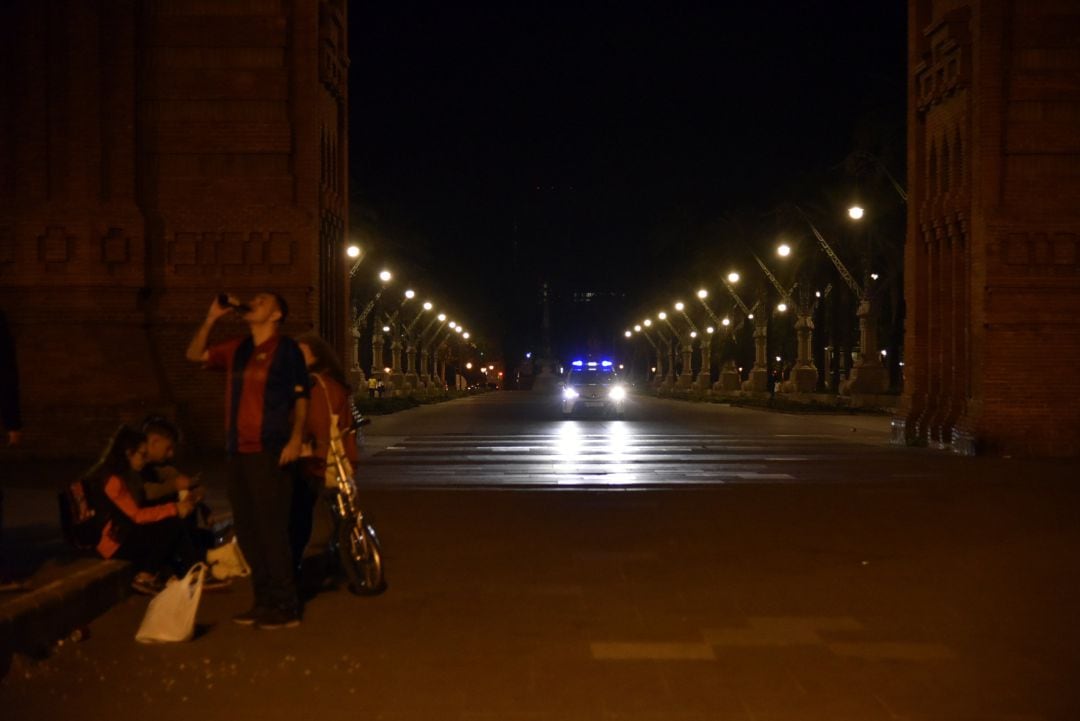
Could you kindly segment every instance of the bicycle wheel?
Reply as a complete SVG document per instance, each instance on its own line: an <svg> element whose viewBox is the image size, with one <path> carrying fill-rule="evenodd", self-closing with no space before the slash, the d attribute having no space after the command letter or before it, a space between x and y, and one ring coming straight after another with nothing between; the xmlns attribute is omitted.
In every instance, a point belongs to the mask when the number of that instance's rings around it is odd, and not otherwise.
<svg viewBox="0 0 1080 721"><path fill-rule="evenodd" d="M385 590L386 584L380 545L374 528L368 523L358 526L355 522L343 523L339 526L337 537L338 554L351 591L358 595L375 595Z"/></svg>

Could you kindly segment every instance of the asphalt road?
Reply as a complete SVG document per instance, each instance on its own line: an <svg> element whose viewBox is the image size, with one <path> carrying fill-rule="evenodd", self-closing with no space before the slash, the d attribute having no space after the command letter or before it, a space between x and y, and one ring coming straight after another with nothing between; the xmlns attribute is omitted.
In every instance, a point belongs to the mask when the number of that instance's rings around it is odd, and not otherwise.
<svg viewBox="0 0 1080 721"><path fill-rule="evenodd" d="M146 648L132 639L148 600L133 596L94 623L89 640L65 644L45 661L18 660L0 689L2 719L310 719L331 717L407 720L736 719L750 721L1074 720L1080 717L1080 643L1078 566L1080 493L1072 482L1073 463L959 458L936 451L889 446L886 418L795 415L637 398L623 421L558 418L554 405L523 393L496 393L375 419L367 435L363 474L366 504L383 538L391 587L379 598L356 598L344 590L325 589L311 597L300 629L267 632L234 626L228 619L250 603L247 588L204 596L198 638L187 644Z"/></svg>

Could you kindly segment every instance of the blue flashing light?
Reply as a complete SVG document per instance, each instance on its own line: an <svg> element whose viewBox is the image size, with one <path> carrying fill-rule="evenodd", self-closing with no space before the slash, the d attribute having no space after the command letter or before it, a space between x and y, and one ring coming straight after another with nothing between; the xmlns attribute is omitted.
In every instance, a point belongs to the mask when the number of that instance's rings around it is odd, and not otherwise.
<svg viewBox="0 0 1080 721"><path fill-rule="evenodd" d="M580 360L576 360L571 363L575 367L582 367L584 362Z"/></svg>
<svg viewBox="0 0 1080 721"><path fill-rule="evenodd" d="M603 367L610 367L613 365L612 361L606 360L600 362Z"/></svg>
<svg viewBox="0 0 1080 721"><path fill-rule="evenodd" d="M587 363L587 366L591 368L595 368L598 364L595 361L591 361Z"/></svg>

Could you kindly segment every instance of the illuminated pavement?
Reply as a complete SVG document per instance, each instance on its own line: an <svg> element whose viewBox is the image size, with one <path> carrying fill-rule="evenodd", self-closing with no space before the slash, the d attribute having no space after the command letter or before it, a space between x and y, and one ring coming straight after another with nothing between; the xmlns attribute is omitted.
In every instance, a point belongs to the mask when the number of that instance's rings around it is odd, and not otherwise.
<svg viewBox="0 0 1080 721"><path fill-rule="evenodd" d="M385 545L391 587L381 598L359 599L339 590L314 594L300 629L267 633L236 627L227 619L247 605L247 589L204 597L197 640L170 647L141 647L131 640L148 600L132 597L94 623L89 641L65 645L43 663L18 662L0 688L2 719L229 719L544 720L935 721L1074 721L1080 714L1074 673L1080 666L1078 563L1080 498L1069 463L971 459L886 445L885 418L797 416L654 400L639 401L625 421L561 421L527 394L493 394L376 419L366 440L365 495Z"/></svg>

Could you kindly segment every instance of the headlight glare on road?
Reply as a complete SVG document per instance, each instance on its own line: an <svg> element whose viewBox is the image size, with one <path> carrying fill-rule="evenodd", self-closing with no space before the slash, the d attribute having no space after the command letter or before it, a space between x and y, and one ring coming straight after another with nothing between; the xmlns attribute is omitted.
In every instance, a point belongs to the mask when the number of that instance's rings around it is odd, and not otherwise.
<svg viewBox="0 0 1080 721"><path fill-rule="evenodd" d="M624 387L616 385L612 388L609 393L610 399L614 401L622 401L626 396L626 391Z"/></svg>
<svg viewBox="0 0 1080 721"><path fill-rule="evenodd" d="M563 391L563 397L566 399L572 399L577 398L579 394L571 387L565 387Z"/></svg>

